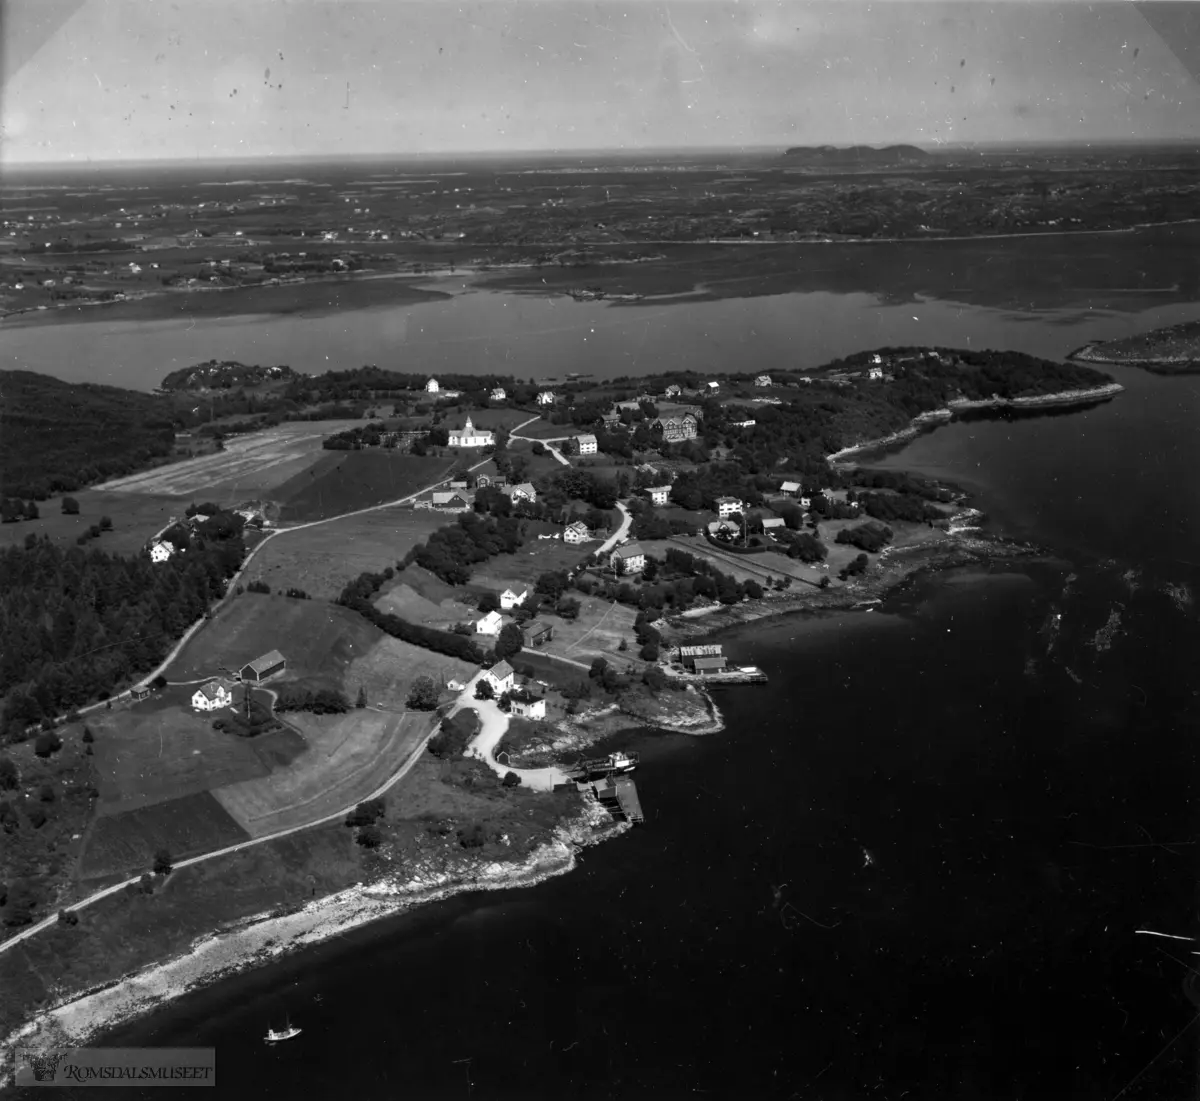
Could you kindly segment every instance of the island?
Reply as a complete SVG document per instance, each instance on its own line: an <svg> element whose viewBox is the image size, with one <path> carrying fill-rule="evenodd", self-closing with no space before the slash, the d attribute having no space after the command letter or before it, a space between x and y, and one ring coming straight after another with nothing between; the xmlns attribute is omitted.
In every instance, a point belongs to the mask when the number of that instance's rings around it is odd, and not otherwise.
<svg viewBox="0 0 1200 1101"><path fill-rule="evenodd" d="M1086 345L1072 352L1068 358L1077 362L1137 367L1158 374L1200 374L1200 321L1190 321L1111 341Z"/></svg>

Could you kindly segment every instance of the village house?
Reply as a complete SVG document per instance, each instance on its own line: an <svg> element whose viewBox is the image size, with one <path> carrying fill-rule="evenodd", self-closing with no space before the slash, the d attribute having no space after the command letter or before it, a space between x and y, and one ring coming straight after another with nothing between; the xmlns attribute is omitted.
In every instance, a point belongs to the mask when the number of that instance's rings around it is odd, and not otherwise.
<svg viewBox="0 0 1200 1101"><path fill-rule="evenodd" d="M745 428L755 427L757 421L753 419L748 419L746 420L730 422L732 427Z"/></svg>
<svg viewBox="0 0 1200 1101"><path fill-rule="evenodd" d="M575 436L574 438L578 445L580 455L596 454L598 450L598 444L596 436L589 434Z"/></svg>
<svg viewBox="0 0 1200 1101"><path fill-rule="evenodd" d="M538 393L536 400L537 404L543 406L553 405L555 402L555 393L549 389Z"/></svg>
<svg viewBox="0 0 1200 1101"><path fill-rule="evenodd" d="M518 593L511 589L507 589L500 595L500 605L502 610L506 611L510 611L518 605L524 602L528 594L528 589L523 589Z"/></svg>
<svg viewBox="0 0 1200 1101"><path fill-rule="evenodd" d="M243 682L261 683L273 676L286 670L286 660L278 650L273 650L241 668L240 675Z"/></svg>
<svg viewBox="0 0 1200 1101"><path fill-rule="evenodd" d="M705 391L710 394L715 394L719 389L719 382L715 381L710 381L705 384Z"/></svg>
<svg viewBox="0 0 1200 1101"><path fill-rule="evenodd" d="M533 693L527 690L521 690L511 694L510 699L511 714L514 716L534 720L544 720L546 716L546 701L544 697Z"/></svg>
<svg viewBox="0 0 1200 1101"><path fill-rule="evenodd" d="M801 487L800 483L795 481L784 481L780 487L780 493L786 496L794 497L799 494Z"/></svg>
<svg viewBox="0 0 1200 1101"><path fill-rule="evenodd" d="M469 508L471 503L467 494L456 490L450 491L434 491L431 495L431 503L432 507L449 511L461 511Z"/></svg>
<svg viewBox="0 0 1200 1101"><path fill-rule="evenodd" d="M786 526L784 519L779 517L767 518L762 520L762 528L764 532L769 532L784 529Z"/></svg>
<svg viewBox="0 0 1200 1101"><path fill-rule="evenodd" d="M175 551L175 547L172 543L165 541L157 541L151 547L149 552L152 562L159 563L167 561Z"/></svg>
<svg viewBox="0 0 1200 1101"><path fill-rule="evenodd" d="M710 536L717 537L723 537L727 538L740 535L741 531L740 526L729 520L718 520L707 523L707 530Z"/></svg>
<svg viewBox="0 0 1200 1101"><path fill-rule="evenodd" d="M499 633L503 624L502 617L498 611L493 611L488 613L477 621L475 625L475 630L477 634L488 636L497 636Z"/></svg>
<svg viewBox="0 0 1200 1101"><path fill-rule="evenodd" d="M449 488L452 490L465 490L469 488L467 480L453 480L449 482Z"/></svg>
<svg viewBox="0 0 1200 1101"><path fill-rule="evenodd" d="M501 402L506 400L507 396L505 389L501 387L498 387L491 390L490 395L490 400Z"/></svg>
<svg viewBox="0 0 1200 1101"><path fill-rule="evenodd" d="M192 695L192 705L195 710L204 711L212 711L231 706L233 702L232 684L224 679L213 679L202 686Z"/></svg>
<svg viewBox="0 0 1200 1101"><path fill-rule="evenodd" d="M673 398L681 396L681 386L673 384L666 387L663 395L667 398Z"/></svg>
<svg viewBox="0 0 1200 1101"><path fill-rule="evenodd" d="M654 506L663 506L669 504L669 497L671 489L670 485L651 487L646 490L646 492Z"/></svg>
<svg viewBox="0 0 1200 1101"><path fill-rule="evenodd" d="M811 509L812 501L811 495L805 494L799 497L798 502L802 509Z"/></svg>
<svg viewBox="0 0 1200 1101"><path fill-rule="evenodd" d="M740 499L733 497L718 497L715 502L718 515L721 519L727 519L736 513L744 513L746 508L745 504Z"/></svg>
<svg viewBox="0 0 1200 1101"><path fill-rule="evenodd" d="M877 353L869 355L868 361L869 365L876 366L882 366L884 362L882 356Z"/></svg>
<svg viewBox="0 0 1200 1101"><path fill-rule="evenodd" d="M589 540L591 537L590 532L586 524L581 521L575 521L565 526L563 533L563 541L570 544L579 544Z"/></svg>
<svg viewBox="0 0 1200 1101"><path fill-rule="evenodd" d="M476 476L476 487L481 488L489 486L497 488L503 488L506 484L506 478L501 475L491 475L484 473Z"/></svg>
<svg viewBox="0 0 1200 1101"><path fill-rule="evenodd" d="M494 446L495 441L493 432L483 429L477 429L468 415L464 426L448 429L448 439L450 447L464 447L469 448Z"/></svg>
<svg viewBox="0 0 1200 1101"><path fill-rule="evenodd" d="M650 426L661 428L664 440L671 441L694 439L698 434L698 420L691 412L675 416L660 417Z"/></svg>
<svg viewBox="0 0 1200 1101"><path fill-rule="evenodd" d="M515 485L502 487L502 492L515 504L522 501L535 503L537 499L537 491L531 483L526 482Z"/></svg>
<svg viewBox="0 0 1200 1101"><path fill-rule="evenodd" d="M551 624L537 620L526 623L522 630L525 649L539 647L553 638L553 628Z"/></svg>
<svg viewBox="0 0 1200 1101"><path fill-rule="evenodd" d="M502 660L481 675L481 679L490 684L496 694L500 695L507 691L511 691L515 683L515 674L513 668L506 660Z"/></svg>
<svg viewBox="0 0 1200 1101"><path fill-rule="evenodd" d="M430 377L425 386L425 392L435 394L439 392L439 385L436 379Z"/></svg>
<svg viewBox="0 0 1200 1101"><path fill-rule="evenodd" d="M872 366L868 368L867 376L869 380L882 380L884 376L883 368L878 366Z"/></svg>
<svg viewBox="0 0 1200 1101"><path fill-rule="evenodd" d="M772 381L768 375L764 374L756 377L753 384L757 387L768 387L772 385Z"/></svg>
<svg viewBox="0 0 1200 1101"><path fill-rule="evenodd" d="M611 553L610 562L617 573L627 576L641 573L645 568L645 551L635 542L618 548Z"/></svg>
<svg viewBox="0 0 1200 1101"><path fill-rule="evenodd" d="M612 411L601 415L602 422L606 428L614 427L622 422L619 413Z"/></svg>

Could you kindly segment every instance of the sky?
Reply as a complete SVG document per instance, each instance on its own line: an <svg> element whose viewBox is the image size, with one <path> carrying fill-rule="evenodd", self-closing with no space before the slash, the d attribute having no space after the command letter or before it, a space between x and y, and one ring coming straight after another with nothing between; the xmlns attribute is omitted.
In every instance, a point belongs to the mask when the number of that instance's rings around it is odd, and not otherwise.
<svg viewBox="0 0 1200 1101"><path fill-rule="evenodd" d="M1200 42L1200 4L1000 2L810 2L502 0L460 4L439 0L0 0L0 163L573 150L866 144L1200 139L1200 57L1187 53L1192 41Z"/></svg>

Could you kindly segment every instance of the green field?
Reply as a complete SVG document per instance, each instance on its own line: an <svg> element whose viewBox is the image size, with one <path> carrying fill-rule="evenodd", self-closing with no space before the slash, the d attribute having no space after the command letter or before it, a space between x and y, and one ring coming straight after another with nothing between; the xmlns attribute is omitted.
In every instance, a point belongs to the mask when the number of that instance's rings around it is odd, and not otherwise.
<svg viewBox="0 0 1200 1101"><path fill-rule="evenodd" d="M164 847L176 861L246 841L249 836L210 793L203 791L117 814L101 816L94 823L87 836L78 876L84 880L151 870L155 852Z"/></svg>
<svg viewBox="0 0 1200 1101"><path fill-rule="evenodd" d="M535 439L551 439L579 434L581 430L570 424L553 424L543 419L539 420L520 429L519 435Z"/></svg>
<svg viewBox="0 0 1200 1101"><path fill-rule="evenodd" d="M519 454L523 456L528 464L521 480L534 481L545 476L553 475L556 471L564 469L563 465L548 452L538 455L533 454L533 442L524 440L515 440L510 443L508 450L513 454Z"/></svg>
<svg viewBox="0 0 1200 1101"><path fill-rule="evenodd" d="M400 710L405 708L409 689L418 676L427 675L440 685L454 678L464 683L479 670L475 665L386 636L349 666L345 675L348 696L353 700L361 686L365 691L369 708ZM443 693L443 702L451 697L448 690Z"/></svg>
<svg viewBox="0 0 1200 1101"><path fill-rule="evenodd" d="M545 652L589 663L595 656L614 657L636 660L638 648L633 627L638 612L634 607L572 593L581 602L581 612L577 620L565 620L556 616L549 619L554 629L554 637L540 648ZM629 648L624 652L619 652L618 647L623 638Z"/></svg>
<svg viewBox="0 0 1200 1101"><path fill-rule="evenodd" d="M328 451L308 468L277 487L269 496L280 505L280 523L302 523L401 499L445 478L457 464L447 457L421 457L384 449L371 449L360 451Z"/></svg>
<svg viewBox="0 0 1200 1101"><path fill-rule="evenodd" d="M542 573L573 568L589 555L589 548L594 550L598 543L578 545L567 544L558 539L530 542L512 555L501 555L490 559L476 568L472 576L472 585L493 589L498 593L514 585L530 586Z"/></svg>
<svg viewBox="0 0 1200 1101"><path fill-rule="evenodd" d="M75 543L77 537L106 515L114 522L112 530L85 544L86 548L126 555L136 554L154 534L165 528L172 517L182 517L192 499L160 495L146 495L103 490L83 489L70 494L80 505L79 515L63 515L59 496L37 503L40 517L36 520L0 524L0 547L12 544L23 544L28 534L46 535L56 542Z"/></svg>
<svg viewBox="0 0 1200 1101"><path fill-rule="evenodd" d="M475 425L494 430L501 428L511 429L515 426L529 419L533 414L524 410L505 407L492 408L471 410L469 415ZM457 413L451 415L450 419L452 423L456 423L465 418L465 414Z"/></svg>
<svg viewBox="0 0 1200 1101"><path fill-rule="evenodd" d="M408 569L398 577L398 583L391 586L375 601L376 606L382 610L396 615L410 622L447 629L459 622L472 623L479 617L478 609L457 599L435 601L424 596L405 581ZM457 590L458 597L465 595L465 590Z"/></svg>
<svg viewBox="0 0 1200 1101"><path fill-rule="evenodd" d="M415 543L424 541L432 531L450 522L450 518L428 510L397 506L350 517L274 536L249 564L243 577L243 584L258 580L265 581L275 593L294 586L317 598L334 599L346 584L363 572L380 572L388 566L394 567Z"/></svg>
<svg viewBox="0 0 1200 1101"><path fill-rule="evenodd" d="M250 660L277 648L288 662L285 680L300 679L341 689L344 670L355 658L365 653L384 635L360 616L339 606L316 600L296 600L276 595L245 593L226 602L211 619L191 638L165 674L172 683L214 676L224 669L237 670Z"/></svg>

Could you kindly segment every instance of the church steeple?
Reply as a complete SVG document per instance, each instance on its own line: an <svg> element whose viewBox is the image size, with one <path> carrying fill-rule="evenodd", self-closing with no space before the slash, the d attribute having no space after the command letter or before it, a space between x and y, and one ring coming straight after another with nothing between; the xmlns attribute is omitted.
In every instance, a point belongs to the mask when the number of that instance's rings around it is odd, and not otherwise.
<svg viewBox="0 0 1200 1101"><path fill-rule="evenodd" d="M463 434L468 437L473 436L474 434L474 428L470 417L468 414L464 428Z"/></svg>

